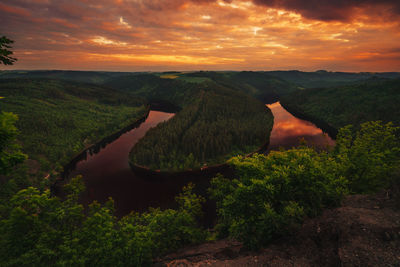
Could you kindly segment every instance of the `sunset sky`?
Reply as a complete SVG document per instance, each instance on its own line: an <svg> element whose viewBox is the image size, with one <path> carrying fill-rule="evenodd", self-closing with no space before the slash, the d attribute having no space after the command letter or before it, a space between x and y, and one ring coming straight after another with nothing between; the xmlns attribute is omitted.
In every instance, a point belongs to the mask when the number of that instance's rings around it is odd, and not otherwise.
<svg viewBox="0 0 400 267"><path fill-rule="evenodd" d="M137 71L195 70L283 70L296 69L306 71L322 69L334 71L400 71L400 0L235 0L229 1L225 0L0 0L0 35L5 35L15 41L13 51L18 60L14 66L0 65L0 69L62 69L85 70Z"/></svg>

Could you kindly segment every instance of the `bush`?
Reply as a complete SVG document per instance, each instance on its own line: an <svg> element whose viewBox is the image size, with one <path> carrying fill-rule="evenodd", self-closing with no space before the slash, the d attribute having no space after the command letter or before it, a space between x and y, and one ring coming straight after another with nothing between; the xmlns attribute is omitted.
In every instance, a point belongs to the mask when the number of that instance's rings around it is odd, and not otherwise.
<svg viewBox="0 0 400 267"><path fill-rule="evenodd" d="M290 232L301 223L304 216L317 216L323 208L338 206L343 196L348 193L371 193L388 186L393 173L400 165L399 140L396 133L399 129L390 124L383 124L379 122L369 122L361 125L361 130L355 134L350 126L342 129L339 133L336 146L332 151L324 152L318 152L311 148L302 147L285 151L271 152L268 156L256 154L249 158L239 157L232 158L229 163L236 169L239 178L231 180L218 176L212 180L211 197L216 200L217 204L218 221L217 230L220 236L228 235L244 242L247 247L254 249L267 244L274 238Z"/></svg>
<svg viewBox="0 0 400 267"><path fill-rule="evenodd" d="M10 211L7 217L0 221L0 266L144 266L151 265L153 258L188 244L197 243L206 240L206 232L199 227L196 218L199 214L201 203L205 200L192 192L193 185L186 186L183 193L177 198L181 204L178 210L167 210L153 209L143 214L133 213L119 220L113 214L114 206L111 200L103 205L96 203L91 204L87 216L83 212L83 207L78 202L78 198L83 189L82 181L79 177L72 180L67 189L68 195L65 201L61 201L57 198L51 196L49 191L41 192L37 189L32 187L20 191L10 200Z"/></svg>
<svg viewBox="0 0 400 267"><path fill-rule="evenodd" d="M309 148L301 148L280 152L272 152L268 156L257 154L249 158L237 157L230 160L230 164L238 171L239 179L229 180L222 177L215 178L212 182L211 196L216 200L219 218L219 229L223 230L231 236L243 241L245 245L251 248L257 248L268 243L272 239L287 232L300 223L305 215L314 216L320 213L323 208L338 205L342 196L346 193L347 180L342 177L336 177L334 171L337 167L335 162L325 153L320 154Z"/></svg>
<svg viewBox="0 0 400 267"><path fill-rule="evenodd" d="M392 123L383 124L379 121L374 122L368 122L361 124L361 128L358 132L354 133L352 126L346 126L340 130L337 139L337 144L333 154L342 169L342 175L348 178L349 182L349 188L352 193L371 193L383 188L389 186L393 171L399 166L400 156L399 127L393 127Z"/></svg>

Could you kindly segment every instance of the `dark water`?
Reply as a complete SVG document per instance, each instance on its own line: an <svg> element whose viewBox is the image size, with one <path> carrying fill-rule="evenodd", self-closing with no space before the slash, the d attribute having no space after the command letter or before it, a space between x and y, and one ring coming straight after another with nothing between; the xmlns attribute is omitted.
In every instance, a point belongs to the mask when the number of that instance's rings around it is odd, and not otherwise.
<svg viewBox="0 0 400 267"><path fill-rule="evenodd" d="M103 203L110 197L115 201L115 206L118 217L127 214L132 210L141 211L146 210L149 206L158 207L162 207L167 206L173 201L174 197L181 189L185 183L178 181L168 183L164 182L153 182L134 174L131 170L128 161L129 152L135 143L152 127L154 127L159 123L169 119L175 114L156 111L150 111L149 115L145 122L138 127L124 134L101 150L97 154L89 155L86 160L81 161L77 164L75 169L71 172L70 177L78 175L82 175L85 183L86 189L82 196L81 200L84 204L88 204L96 200Z"/></svg>
<svg viewBox="0 0 400 267"><path fill-rule="evenodd" d="M312 145L317 148L322 149L335 144L335 141L330 138L328 134L325 133L319 128L312 123L307 121L296 118L282 107L279 102L275 102L275 103L267 105L272 111L274 118L274 124L270 139L270 144L267 151L273 150L277 150L281 147L287 149L294 147L300 144L300 140L304 138L308 145Z"/></svg>
<svg viewBox="0 0 400 267"><path fill-rule="evenodd" d="M175 196L181 192L182 187L190 181L196 183L200 194L205 194L211 177L192 175L160 181L155 181L145 177L141 177L131 171L128 162L128 156L131 149L138 140L144 136L147 130L166 120L170 119L175 114L156 111L151 111L146 121L136 128L122 135L97 153L89 156L77 164L75 169L71 172L70 177L80 174L82 175L87 189L83 194L81 200L85 205L95 201L103 203L110 197L115 201L116 215L121 216L125 215L132 211L144 211L151 207L167 208L173 205ZM275 118L268 150L275 150L281 147L290 148L299 144L299 139L303 138L311 144L321 147L334 144L332 139L313 124L296 118L289 113L277 102L268 106L272 111ZM207 224L211 224L215 215L215 207L213 203L207 202L205 207Z"/></svg>

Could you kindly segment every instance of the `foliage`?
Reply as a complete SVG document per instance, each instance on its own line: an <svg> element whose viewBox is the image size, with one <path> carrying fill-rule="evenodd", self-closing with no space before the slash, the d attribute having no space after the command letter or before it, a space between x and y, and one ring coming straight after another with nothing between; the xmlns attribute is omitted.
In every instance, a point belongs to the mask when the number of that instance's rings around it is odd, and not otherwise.
<svg viewBox="0 0 400 267"><path fill-rule="evenodd" d="M84 216L82 204L78 204L78 197L83 188L82 180L78 177L73 179L68 187L69 194L64 201L50 195L49 190L41 192L37 189L30 187L19 192L10 200L9 214L0 221L0 266L142 266L151 264L152 258L178 248L184 245L203 241L206 236L205 232L198 227L196 220L197 213L193 213L192 206L197 207L202 203L203 199L192 193L193 186L186 187L183 194L178 197L184 204L177 210L166 210L154 209L142 214L133 213L119 220L113 214L113 202L109 201L103 206L97 203L90 204L88 215Z"/></svg>
<svg viewBox="0 0 400 267"><path fill-rule="evenodd" d="M4 36L3 36L1 37L0 38L0 64L9 65L13 65L13 64L17 59L12 57L13 52L10 49L12 48L11 45L14 41L11 40Z"/></svg>
<svg viewBox="0 0 400 267"><path fill-rule="evenodd" d="M25 79L27 78L32 79L39 79L37 78L46 79L54 79L68 81L83 83L88 84L94 84L101 85L105 83L109 80L115 79L122 76L125 76L129 73L121 72L115 72L93 71L89 71L55 70L32 70L28 71L14 70L8 70L6 71L0 71L0 79L8 79L12 78Z"/></svg>
<svg viewBox="0 0 400 267"><path fill-rule="evenodd" d="M115 217L112 200L103 205L92 203L86 212L79 202L79 195L84 189L81 178L72 179L66 189L67 195L63 201L51 195L48 190L30 187L31 182L26 175L26 165L14 169L15 164L25 159L16 142L16 122L22 133L19 139L29 155L47 165L64 162L85 145L124 127L128 121L135 120L146 112L141 95L149 101L165 101L181 107L182 111L169 121L149 131L133 150L131 156L133 162L157 169L180 170L224 162L228 157L253 151L267 140L272 126L272 117L263 104L250 97L282 96L293 90L292 86L266 74L249 72L199 73L179 75L176 79L161 79L151 74L131 74L117 77L110 74L103 79L91 73L76 73L78 78L91 77L99 83L108 81L123 92L99 86L43 79L0 80L1 108L19 114L20 120L16 121L16 115L3 112L0 116L0 174L7 173L6 182L2 181L0 191L0 266L144 266L152 264L152 259L186 245L205 241L207 233L198 226L204 198L193 193L193 185L189 184L176 199L179 207L175 210L151 209L143 214L133 213L120 219ZM228 235L244 242L249 248L257 248L268 243L274 238L291 232L298 227L306 216L316 216L325 208L339 205L341 198L348 193L368 193L387 186L391 182L389 178L398 167L400 158L399 129L390 124L379 122L360 123L374 117L392 120L398 125L397 109L398 81L375 81L368 85L352 86L327 90L310 97L308 90L291 96L290 101L302 107L299 101L305 101L304 107L311 107L315 101L328 101L326 112L313 107L310 113L326 116L335 126L354 121L356 127L345 127L339 133L336 147L331 151L316 151L311 148L301 147L287 151L271 152L268 156L256 154L247 158L238 155L228 162L237 170L237 178L230 180L218 175L212 182L211 195L217 202L218 223L217 230L220 236ZM376 114L366 107L371 104L373 98L379 104ZM344 115L338 117L334 104L344 109ZM346 105L340 106L345 100L357 114L352 115ZM334 100L325 98L324 94L337 96L338 90L341 96ZM263 89L264 82L270 85ZM56 72L57 77L65 74ZM280 85L287 86L281 90Z"/></svg>
<svg viewBox="0 0 400 267"><path fill-rule="evenodd" d="M287 82L282 79L264 72L243 71L241 72L205 72L201 71L201 72L188 73L181 76L181 79L208 79L220 85L233 89L237 91L241 91L258 99L266 103L275 102L279 97L297 90L296 86Z"/></svg>
<svg viewBox="0 0 400 267"><path fill-rule="evenodd" d="M151 103L156 102L167 102L182 108L186 105L189 104L202 88L202 86L197 84L191 83L176 79L164 79L152 74L132 74L108 80L104 85L145 98Z"/></svg>
<svg viewBox="0 0 400 267"><path fill-rule="evenodd" d="M377 120L376 122L367 122L360 125L360 130L355 133L352 126L343 127L339 132L335 149L333 153L338 162L342 168L342 175L348 178L350 191L354 193L370 193L386 187L390 184L392 174L400 164L400 141L399 139L400 127L393 127L392 123L383 124Z"/></svg>
<svg viewBox="0 0 400 267"><path fill-rule="evenodd" d="M211 85L203 85L203 89L191 103L187 105L174 117L168 121L160 124L155 128L149 130L144 138L140 139L131 152L131 162L138 165L147 166L152 169L171 170L182 170L199 168L205 164L216 164L223 163L233 155L249 153L254 151L267 142L273 121L271 112L261 103L254 99L239 92L209 84Z"/></svg>
<svg viewBox="0 0 400 267"><path fill-rule="evenodd" d="M5 175L9 173L17 164L22 162L26 159L26 155L21 152L21 147L16 143L17 131L15 124L18 118L15 114L4 112L0 116L0 175Z"/></svg>
<svg viewBox="0 0 400 267"><path fill-rule="evenodd" d="M14 114L4 112L0 114L0 218L5 213L7 209L6 205L11 196L21 188L28 186L30 182L27 178L26 169L24 164L20 164L28 157L21 152L21 147L17 144L16 139L18 132L15 124L17 120L17 116ZM8 177L5 175L10 175L12 172L12 177Z"/></svg>
<svg viewBox="0 0 400 267"><path fill-rule="evenodd" d="M341 86L346 85L359 83L361 81L370 79L374 77L383 78L400 78L400 73L392 72L373 73L369 72L354 73L344 72L333 72L321 70L313 72L305 72L294 70L289 71L269 71L266 73L272 76L278 77L288 82L295 84L304 88L324 88Z"/></svg>
<svg viewBox="0 0 400 267"><path fill-rule="evenodd" d="M22 142L24 151L32 159L40 161L43 169L47 171L53 166L66 163L77 153L89 144L96 142L128 125L144 115L146 111L144 100L115 90L96 86L51 80L39 79L5 79L0 81L0 94L5 97L1 101L1 109L18 114L19 118L17 125L21 133L17 139Z"/></svg>
<svg viewBox="0 0 400 267"><path fill-rule="evenodd" d="M339 205L342 197L348 192L363 193L373 192L388 185L389 179L394 171L400 166L400 145L399 140L394 133L399 130L390 124L383 125L379 122L370 122L362 125L361 130L354 134L349 126L340 131L336 147L333 151L325 152L302 147L286 151L272 152L267 156L256 154L249 158L235 157L230 160L230 164L234 167L238 174L238 178L231 180L219 176L212 180L211 197L216 200L219 223L217 227L220 235L228 235L243 241L245 245L251 248L257 248L270 242L273 238L289 232L302 221L304 215L309 216L314 216L320 213L323 208Z"/></svg>
<svg viewBox="0 0 400 267"><path fill-rule="evenodd" d="M303 114L312 120L317 120L325 122L337 129L341 128L347 125L351 124L358 128L362 122L381 120L385 122L392 122L396 125L400 125L400 110L397 105L400 101L400 79L394 80L372 79L364 82L346 86L334 88L310 89L298 91L280 100L284 106L298 113Z"/></svg>
<svg viewBox="0 0 400 267"><path fill-rule="evenodd" d="M267 156L258 154L249 158L235 157L229 161L238 172L239 179L228 180L218 177L212 181L212 196L217 202L220 227L229 233L229 235L243 241L246 246L254 249L266 244L274 238L285 233L291 228L302 221L304 215L315 216L325 207L337 205L341 197L346 191L346 180L342 177L336 177L332 169L336 168L335 162L324 153L320 154L309 148L301 148L280 152L272 152Z"/></svg>

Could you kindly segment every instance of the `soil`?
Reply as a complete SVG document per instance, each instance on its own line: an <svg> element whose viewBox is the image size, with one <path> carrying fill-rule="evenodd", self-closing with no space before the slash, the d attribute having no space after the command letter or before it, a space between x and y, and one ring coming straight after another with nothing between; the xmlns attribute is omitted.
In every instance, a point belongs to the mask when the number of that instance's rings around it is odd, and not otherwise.
<svg viewBox="0 0 400 267"><path fill-rule="evenodd" d="M397 195L392 194L393 191L386 191L376 195L352 195L345 198L340 208L325 210L321 216L306 220L301 228L295 235L286 237L276 241L268 247L256 252L244 249L240 242L229 240L222 240L206 243L196 246L188 247L154 262L155 266L281 266L400 266L400 213L399 200Z"/></svg>

